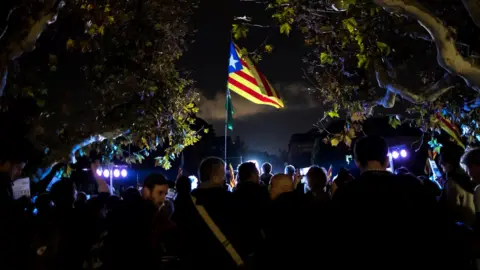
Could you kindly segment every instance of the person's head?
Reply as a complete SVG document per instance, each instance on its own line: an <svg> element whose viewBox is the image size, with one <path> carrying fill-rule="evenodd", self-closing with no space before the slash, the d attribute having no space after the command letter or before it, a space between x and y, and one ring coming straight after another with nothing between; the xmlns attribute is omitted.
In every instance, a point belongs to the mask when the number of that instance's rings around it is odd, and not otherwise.
<svg viewBox="0 0 480 270"><path fill-rule="evenodd" d="M141 196L139 191L136 187L130 186L132 187L129 187L122 192L122 197L123 199L127 204L137 202L141 200Z"/></svg>
<svg viewBox="0 0 480 270"><path fill-rule="evenodd" d="M225 167L225 163L222 159L215 157L209 157L204 159L201 163L199 167L199 179L200 183L209 183L213 185L225 185L226 178Z"/></svg>
<svg viewBox="0 0 480 270"><path fill-rule="evenodd" d="M143 185L143 189L142 190L144 199L149 200L156 206L160 206L164 203L166 199L166 195L168 194L168 181L162 174L156 173L155 174L151 174L145 178Z"/></svg>
<svg viewBox="0 0 480 270"><path fill-rule="evenodd" d="M354 146L354 154L355 162L358 168L363 171L368 170L386 170L389 164L388 153L388 146L384 138L379 136L366 136L357 140Z"/></svg>
<svg viewBox="0 0 480 270"><path fill-rule="evenodd" d="M259 183L259 173L255 163L251 162L245 162L240 165L239 164L238 171L237 176L238 176L237 180L241 185L241 183L250 182Z"/></svg>
<svg viewBox="0 0 480 270"><path fill-rule="evenodd" d="M271 173L272 169L272 165L270 163L266 162L262 164L262 173L269 174Z"/></svg>
<svg viewBox="0 0 480 270"><path fill-rule="evenodd" d="M284 174L285 174L289 176L289 177L293 179L293 177L295 174L295 167L292 165L288 165L285 167Z"/></svg>
<svg viewBox="0 0 480 270"><path fill-rule="evenodd" d="M191 192L192 184L190 178L186 176L182 175L176 180L176 184L175 186L178 193L179 194L188 194Z"/></svg>
<svg viewBox="0 0 480 270"><path fill-rule="evenodd" d="M53 207L53 203L51 200L50 194L46 193L43 193L39 195L35 201L35 205L39 213L43 214L44 213L50 211Z"/></svg>
<svg viewBox="0 0 480 270"><path fill-rule="evenodd" d="M282 194L293 191L294 189L293 183L291 177L286 174L276 174L272 177L270 185L270 198L273 200L277 198Z"/></svg>
<svg viewBox="0 0 480 270"><path fill-rule="evenodd" d="M17 145L5 141L4 145L2 144L0 152L0 172L7 173L11 180L14 180L20 177L25 166L27 161L22 150L16 149Z"/></svg>
<svg viewBox="0 0 480 270"><path fill-rule="evenodd" d="M466 173L468 174L472 181L476 184L480 184L480 148L469 149L462 157L461 160L461 164Z"/></svg>
<svg viewBox="0 0 480 270"><path fill-rule="evenodd" d="M78 192L76 197L76 201L84 203L87 201L87 196L85 192Z"/></svg>
<svg viewBox="0 0 480 270"><path fill-rule="evenodd" d="M443 171L443 172L447 173L454 172L458 169L460 168L460 163L463 153L464 155L464 151L462 148L455 146L451 146L447 147L443 147L446 149L442 149L442 153L440 155L439 159L439 163Z"/></svg>
<svg viewBox="0 0 480 270"><path fill-rule="evenodd" d="M327 183L327 173L325 169L317 166L311 166L306 175L308 186L312 191L320 191L324 189Z"/></svg>
<svg viewBox="0 0 480 270"><path fill-rule="evenodd" d="M75 201L77 192L74 182L69 179L64 178L60 180L53 184L50 190L50 194L51 198L57 209L67 209L72 208Z"/></svg>
<svg viewBox="0 0 480 270"><path fill-rule="evenodd" d="M332 184L331 195L333 196L337 189L342 188L354 180L354 178L349 172L349 171L344 168L342 168L338 171L340 172L334 177Z"/></svg>

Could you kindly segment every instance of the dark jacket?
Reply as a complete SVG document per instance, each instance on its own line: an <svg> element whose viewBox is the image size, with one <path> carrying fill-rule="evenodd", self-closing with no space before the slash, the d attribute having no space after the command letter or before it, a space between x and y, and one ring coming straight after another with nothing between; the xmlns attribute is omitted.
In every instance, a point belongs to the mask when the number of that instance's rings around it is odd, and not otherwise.
<svg viewBox="0 0 480 270"><path fill-rule="evenodd" d="M293 191L281 195L270 203L266 216L267 219L265 228L266 240L261 252L258 256L259 269L306 269L307 262L304 258L305 251L309 250L312 245L309 241L309 237L304 233L308 212L307 207L308 203L304 194Z"/></svg>
<svg viewBox="0 0 480 270"><path fill-rule="evenodd" d="M198 213L192 202L190 208L183 210L187 212L184 216L184 224L180 226L181 232L184 236L182 245L187 248L181 256L184 261L189 265L185 267L200 269L235 269L236 265L219 241ZM235 219L234 206L232 194L220 187L216 188L198 188L192 191L192 195L196 198L198 204L203 206L211 218L234 247L238 246L239 236L237 219Z"/></svg>
<svg viewBox="0 0 480 270"><path fill-rule="evenodd" d="M270 182L270 181L273 176L271 173L263 173L260 177L260 181L262 185L267 186L269 186Z"/></svg>
<svg viewBox="0 0 480 270"><path fill-rule="evenodd" d="M267 187L253 182L246 182L244 183L239 183L236 189L233 193L233 197L234 201L236 218L239 220L239 224L241 228L242 240L241 246L239 246L239 251L244 256L251 255L259 245L263 238L263 229L265 221L265 216L269 202L269 195Z"/></svg>
<svg viewBox="0 0 480 270"><path fill-rule="evenodd" d="M379 269L392 266L384 262L395 262L395 267L407 268L413 264L434 269L434 264L438 262L432 259L434 255L430 254L439 240L438 234L434 230L441 225L436 220L436 210L420 181L414 177L406 175L394 175L386 171L369 171L364 173L357 179L339 189L335 194L332 201L335 217L333 249L341 250L348 246L350 260L339 260L337 266L339 270L354 267ZM344 254L338 253L341 258Z"/></svg>

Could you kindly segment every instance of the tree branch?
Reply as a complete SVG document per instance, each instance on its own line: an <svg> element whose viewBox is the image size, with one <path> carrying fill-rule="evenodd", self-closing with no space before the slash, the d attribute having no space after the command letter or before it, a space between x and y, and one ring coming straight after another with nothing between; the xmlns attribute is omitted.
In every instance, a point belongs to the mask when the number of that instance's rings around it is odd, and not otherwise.
<svg viewBox="0 0 480 270"><path fill-rule="evenodd" d="M385 96L376 103L386 108L392 108L395 104L396 95L398 95L404 99L414 104L419 104L430 103L436 100L441 96L453 88L455 87L451 85L451 76L447 73L437 82L419 91L421 94L417 94L406 87L396 82L389 76L381 64L377 63L375 65L375 71L378 87L386 89Z"/></svg>
<svg viewBox="0 0 480 270"><path fill-rule="evenodd" d="M5 88L7 79L9 62L14 60L21 56L24 52L29 52L35 49L35 44L36 42L48 25L53 23L56 21L59 10L65 5L64 1L51 0L44 4L44 7L36 14L37 20L29 23L29 27L27 35L22 37L16 36L10 40L7 39L6 48L0 49L1 53L0 69L1 80L0 81L0 96L2 96Z"/></svg>
<svg viewBox="0 0 480 270"><path fill-rule="evenodd" d="M252 20L251 17L243 16L241 17L234 17L234 21L242 21L243 24L246 25L253 27L265 28L269 28L271 26L267 26L258 24L251 23Z"/></svg>
<svg viewBox="0 0 480 270"><path fill-rule="evenodd" d="M437 17L431 13L415 0L374 0L375 3L387 10L400 14L404 14L412 18L417 20L420 25L425 28L435 43L437 48L437 63L451 74L458 75L465 81L468 86L473 88L477 91L480 91L480 67L474 64L462 56L456 48L452 31Z"/></svg>
<svg viewBox="0 0 480 270"><path fill-rule="evenodd" d="M462 0L463 3L471 18L476 25L476 26L480 28L480 1L476 0Z"/></svg>

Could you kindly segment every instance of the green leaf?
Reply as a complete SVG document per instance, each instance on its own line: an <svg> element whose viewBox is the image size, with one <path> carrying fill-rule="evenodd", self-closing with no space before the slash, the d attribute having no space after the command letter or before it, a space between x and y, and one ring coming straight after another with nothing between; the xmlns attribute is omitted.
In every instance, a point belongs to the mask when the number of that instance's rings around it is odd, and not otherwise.
<svg viewBox="0 0 480 270"><path fill-rule="evenodd" d="M233 24L232 27L232 31L235 39L237 40L242 38L246 38L249 30L245 25Z"/></svg>
<svg viewBox="0 0 480 270"><path fill-rule="evenodd" d="M395 116L393 116L389 118L389 124L391 127L396 129L397 127L401 125L401 121Z"/></svg>
<svg viewBox="0 0 480 270"><path fill-rule="evenodd" d="M206 134L210 131L208 130L210 129L206 128L202 131Z"/></svg>
<svg viewBox="0 0 480 270"><path fill-rule="evenodd" d="M331 118L338 118L340 117L338 112L334 111L331 111L327 112L327 115Z"/></svg>
<svg viewBox="0 0 480 270"><path fill-rule="evenodd" d="M358 31L357 27L358 25L355 19L356 18L351 17L351 18L346 19L342 21L343 26L352 34Z"/></svg>
<svg viewBox="0 0 480 270"><path fill-rule="evenodd" d="M268 44L264 47L265 52L270 53L273 51L273 46Z"/></svg>
<svg viewBox="0 0 480 270"><path fill-rule="evenodd" d="M360 68L367 68L369 63L367 56L364 54L357 54L356 56L358 61L357 63L357 67Z"/></svg>
<svg viewBox="0 0 480 270"><path fill-rule="evenodd" d="M333 59L331 55L326 53L327 52L322 52L320 55L320 60L321 64L331 64L333 63Z"/></svg>
<svg viewBox="0 0 480 270"><path fill-rule="evenodd" d="M291 30L291 25L288 23L283 23L280 27L280 33L283 34L289 35L289 34Z"/></svg>
<svg viewBox="0 0 480 270"><path fill-rule="evenodd" d="M377 46L379 50L382 55L387 56L390 54L391 50L391 48L386 44L382 42L377 41L376 43L376 47Z"/></svg>
<svg viewBox="0 0 480 270"><path fill-rule="evenodd" d="M331 146L336 147L340 142L341 141L337 138L335 137L330 140Z"/></svg>

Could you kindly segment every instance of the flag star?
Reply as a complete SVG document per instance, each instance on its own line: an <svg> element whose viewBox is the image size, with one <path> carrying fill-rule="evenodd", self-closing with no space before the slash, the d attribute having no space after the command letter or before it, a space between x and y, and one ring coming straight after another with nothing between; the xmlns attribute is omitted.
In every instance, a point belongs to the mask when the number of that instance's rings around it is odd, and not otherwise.
<svg viewBox="0 0 480 270"><path fill-rule="evenodd" d="M235 69L236 67L236 65L239 61L234 58L232 53L229 60L229 66L230 66Z"/></svg>

